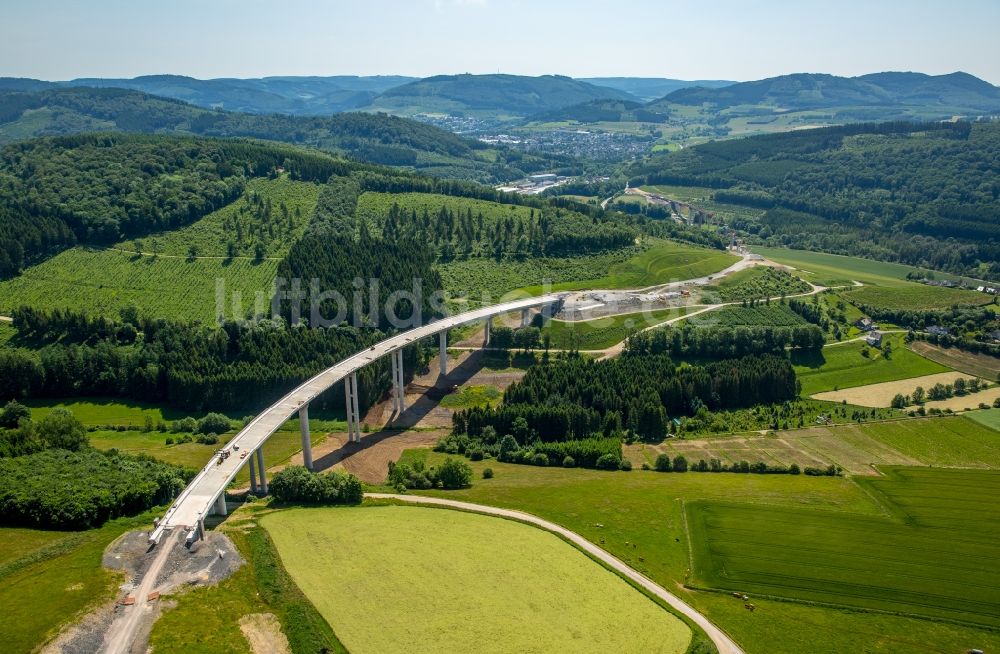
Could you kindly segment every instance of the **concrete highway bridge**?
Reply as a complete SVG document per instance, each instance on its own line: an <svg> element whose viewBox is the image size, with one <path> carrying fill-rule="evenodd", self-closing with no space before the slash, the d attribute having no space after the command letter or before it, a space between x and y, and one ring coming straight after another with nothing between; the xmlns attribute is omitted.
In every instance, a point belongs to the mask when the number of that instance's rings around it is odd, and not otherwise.
<svg viewBox="0 0 1000 654"><path fill-rule="evenodd" d="M242 467L248 466L252 492L267 494L267 477L262 446L283 424L297 414L300 419L303 458L305 467L312 469L312 455L308 416L309 402L339 382L344 381L348 432L350 441L361 441L357 371L387 355L392 357L393 407L397 416L405 410L402 349L427 338L439 335L441 373L447 374L447 331L453 328L484 320L488 345L492 317L520 311L522 325L527 324L529 311L533 309L550 309L562 302L566 294L552 294L494 305L447 317L387 338L319 373L290 392L254 418L203 468L177 498L150 534L150 543L158 543L165 532L177 528L187 529L189 540L204 533L204 518L213 513L226 515L225 492Z"/></svg>

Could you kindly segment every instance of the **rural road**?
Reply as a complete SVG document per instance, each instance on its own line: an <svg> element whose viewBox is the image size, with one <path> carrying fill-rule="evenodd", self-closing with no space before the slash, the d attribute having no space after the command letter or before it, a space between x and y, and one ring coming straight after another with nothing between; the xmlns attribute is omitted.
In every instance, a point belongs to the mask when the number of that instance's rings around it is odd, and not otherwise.
<svg viewBox="0 0 1000 654"><path fill-rule="evenodd" d="M0 316L0 321L5 322L13 322L13 321L12 317L6 316Z"/></svg>
<svg viewBox="0 0 1000 654"><path fill-rule="evenodd" d="M743 654L743 650L727 635L704 616L682 600L601 548L597 546L578 534L556 524L525 512L447 499L412 495L373 493L366 493L365 497L375 499L388 499L415 504L440 506L512 519L536 526L566 539L588 554L602 562L662 600L696 624L703 630L717 647L719 654Z"/></svg>
<svg viewBox="0 0 1000 654"><path fill-rule="evenodd" d="M173 547L184 534L184 530L177 529L164 538L155 557L148 570L143 573L139 584L130 594L136 599L134 605L121 607L121 612L117 615L106 633L101 651L105 654L126 654L130 651L144 620L154 615L152 608L147 601L147 597L155 588L156 582L165 563Z"/></svg>

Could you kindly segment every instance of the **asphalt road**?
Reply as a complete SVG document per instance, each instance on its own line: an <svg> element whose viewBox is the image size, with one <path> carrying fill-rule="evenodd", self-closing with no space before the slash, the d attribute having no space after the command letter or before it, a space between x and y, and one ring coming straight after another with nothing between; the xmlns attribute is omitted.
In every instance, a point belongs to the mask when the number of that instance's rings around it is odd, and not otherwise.
<svg viewBox="0 0 1000 654"><path fill-rule="evenodd" d="M588 554L602 562L667 603L674 609L688 618L703 630L717 647L719 654L743 654L743 650L726 634L702 614L678 597L604 550L578 534L554 523L525 512L440 498L411 495L372 493L366 493L365 497L377 499L389 499L415 504L440 506L512 519L536 526L566 539Z"/></svg>

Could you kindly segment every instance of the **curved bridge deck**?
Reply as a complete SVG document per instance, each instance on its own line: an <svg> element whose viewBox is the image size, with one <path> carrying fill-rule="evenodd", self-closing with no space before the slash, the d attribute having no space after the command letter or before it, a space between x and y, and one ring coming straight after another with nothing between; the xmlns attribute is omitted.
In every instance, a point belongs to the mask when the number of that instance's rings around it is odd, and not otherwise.
<svg viewBox="0 0 1000 654"><path fill-rule="evenodd" d="M225 446L231 455L218 464L216 456L206 465L176 499L151 535L151 540L158 540L164 530L176 527L192 528L199 524L202 518L212 512L213 506L243 466L253 461L254 454L273 433L316 397L353 373L381 358L417 342L453 328L502 314L548 306L560 302L565 294L553 294L494 305L444 318L390 337L354 355L319 373L296 388L259 414Z"/></svg>

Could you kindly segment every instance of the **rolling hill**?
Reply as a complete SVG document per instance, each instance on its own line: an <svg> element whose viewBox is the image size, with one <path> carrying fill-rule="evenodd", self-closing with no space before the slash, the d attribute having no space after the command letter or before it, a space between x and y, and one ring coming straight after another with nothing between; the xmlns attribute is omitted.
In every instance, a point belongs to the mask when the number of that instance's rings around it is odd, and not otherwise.
<svg viewBox="0 0 1000 654"><path fill-rule="evenodd" d="M708 104L721 109L745 105L761 105L784 111L857 106L882 107L900 109L907 107L977 110L991 111L1000 109L1000 89L969 74L960 72L944 75L934 76L918 73L883 72L851 78L822 74L801 73L736 84L721 88L685 88L673 92L652 105L699 105Z"/></svg>
<svg viewBox="0 0 1000 654"><path fill-rule="evenodd" d="M60 82L46 82L38 80L9 78L0 78L0 89L30 91L68 87L114 88L135 90L150 94L184 101L200 107L251 113L279 113L293 115L324 115L357 109L366 105L381 92L415 79L401 76L272 77L244 79L223 78L202 80L180 75L150 75L127 79L101 78L81 78Z"/></svg>
<svg viewBox="0 0 1000 654"><path fill-rule="evenodd" d="M630 94L642 101L646 102L655 100L680 89L696 87L711 88L718 88L733 85L737 82L724 80L682 80L666 78L616 77L597 77L595 78L576 78L582 81L598 86L616 89Z"/></svg>
<svg viewBox="0 0 1000 654"><path fill-rule="evenodd" d="M985 179L996 179L1000 171L996 155L1000 141L1000 122L904 122L848 125L715 141L652 157L630 167L630 185L675 184L714 188L713 202L752 208L757 215L743 217L735 227L747 233L754 242L882 259L986 279L1000 277L1000 248L996 229L1000 208L995 191L983 185Z"/></svg>
<svg viewBox="0 0 1000 654"><path fill-rule="evenodd" d="M599 86L557 75L534 77L511 75L479 75L464 74L435 76L412 82L385 91L372 102L368 109L410 115L432 113L465 114L483 113L495 117L517 118L598 99L637 100L633 95L620 90Z"/></svg>
<svg viewBox="0 0 1000 654"><path fill-rule="evenodd" d="M343 113L330 116L310 116L264 115L208 110L183 102L123 89L78 87L28 91L0 91L0 145L39 136L61 135L92 131L118 131L144 133L163 133L219 137L247 137L304 145L379 164L406 167L433 175L488 181L514 179L528 171L552 165L553 161L502 149L487 150L485 145L426 124L400 117L367 113Z"/></svg>

